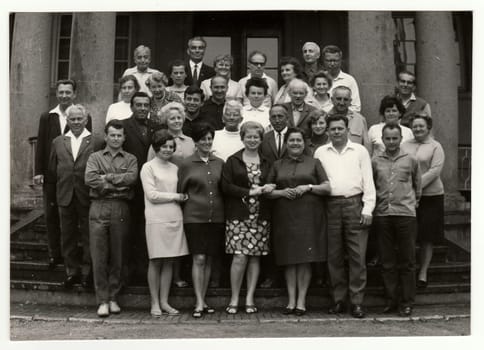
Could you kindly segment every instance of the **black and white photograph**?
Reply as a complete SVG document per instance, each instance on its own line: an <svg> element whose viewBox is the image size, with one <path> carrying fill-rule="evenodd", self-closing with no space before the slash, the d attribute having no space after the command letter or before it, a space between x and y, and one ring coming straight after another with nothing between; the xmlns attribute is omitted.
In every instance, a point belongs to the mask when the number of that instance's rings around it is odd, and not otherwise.
<svg viewBox="0 0 484 350"><path fill-rule="evenodd" d="M8 345L46 346L45 341L86 341L100 347L103 340L181 341L202 340L235 346L299 340L320 347L330 338L342 340L337 346L356 347L363 339L378 343L386 338L412 346L431 346L430 339L445 346L474 346L479 295L475 289L482 281L475 258L480 252L475 224L480 221L472 197L473 151L473 92L480 12L473 1L435 9L413 1L365 6L304 1L290 6L263 4L173 4L151 1L80 5L9 5L5 13L4 67L8 66L9 82L4 95L7 115L4 164L10 171L3 181L9 194L2 217L9 218L10 234L3 242L7 281L4 331ZM471 209L474 272L471 285Z"/></svg>

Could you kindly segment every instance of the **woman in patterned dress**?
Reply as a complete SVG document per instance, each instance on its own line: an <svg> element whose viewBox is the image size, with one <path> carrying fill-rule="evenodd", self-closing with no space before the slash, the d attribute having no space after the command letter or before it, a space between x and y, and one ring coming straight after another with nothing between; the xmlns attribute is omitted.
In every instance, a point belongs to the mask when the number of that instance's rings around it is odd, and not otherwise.
<svg viewBox="0 0 484 350"><path fill-rule="evenodd" d="M242 124L240 133L244 148L229 157L223 167L222 176L222 189L225 195L226 235L225 252L233 255L230 274L231 286L231 300L226 309L227 313L234 314L238 313L239 295L244 275L247 270L247 290L245 306L246 313L256 313L258 310L254 302L254 294L260 270L260 256L269 254L270 209L267 202L261 195L271 192L275 186L264 183L270 167L268 162L259 152L259 147L262 141L264 129L260 123L250 121Z"/></svg>

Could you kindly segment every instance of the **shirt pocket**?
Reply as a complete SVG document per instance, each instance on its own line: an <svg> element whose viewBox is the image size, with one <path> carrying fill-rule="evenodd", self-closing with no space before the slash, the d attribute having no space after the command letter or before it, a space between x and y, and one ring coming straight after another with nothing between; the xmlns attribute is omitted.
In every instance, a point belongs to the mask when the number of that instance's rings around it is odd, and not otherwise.
<svg viewBox="0 0 484 350"><path fill-rule="evenodd" d="M410 170L406 169L402 169L402 170L398 172L397 176L397 180L401 182L408 182L410 178Z"/></svg>

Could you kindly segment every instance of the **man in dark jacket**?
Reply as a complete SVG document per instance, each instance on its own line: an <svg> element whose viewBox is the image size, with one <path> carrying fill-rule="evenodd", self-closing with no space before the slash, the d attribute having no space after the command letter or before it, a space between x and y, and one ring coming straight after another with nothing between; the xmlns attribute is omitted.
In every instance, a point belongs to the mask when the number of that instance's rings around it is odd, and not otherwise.
<svg viewBox="0 0 484 350"><path fill-rule="evenodd" d="M60 237L60 229L58 209L56 195L55 184L50 184L44 181L48 168L52 142L57 136L67 133L70 130L66 120L66 111L68 107L72 105L76 95L76 82L72 80L59 80L56 84L56 97L58 102L57 106L48 112L45 112L40 116L35 157L35 175L33 179L35 185L43 185L43 197L44 213L47 229L48 250L49 258L49 268L52 269L58 264L62 263ZM86 127L90 132L92 128L91 117L89 115Z"/></svg>

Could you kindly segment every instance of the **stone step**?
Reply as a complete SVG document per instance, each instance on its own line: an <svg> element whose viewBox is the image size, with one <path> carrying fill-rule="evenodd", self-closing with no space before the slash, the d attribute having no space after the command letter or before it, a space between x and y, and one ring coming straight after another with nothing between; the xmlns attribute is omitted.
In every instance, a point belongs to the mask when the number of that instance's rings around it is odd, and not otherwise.
<svg viewBox="0 0 484 350"><path fill-rule="evenodd" d="M48 256L47 243L46 241L20 240L11 241L11 260L47 260ZM436 263L438 262L443 263L448 261L449 248L445 245L439 245L434 247L434 251L433 255L432 262ZM416 252L417 260L418 258L420 249L418 246ZM455 261L454 258L449 260ZM456 255L452 255L453 258ZM462 261L463 259L458 260Z"/></svg>
<svg viewBox="0 0 484 350"><path fill-rule="evenodd" d="M31 261L11 261L10 272L11 278L16 279L52 282L61 282L65 278L64 265L59 265L53 270L48 270L48 263L44 261L33 260ZM444 282L470 282L470 263L464 262L454 262L452 263L433 263L430 267L428 273L429 281L437 283ZM381 279L381 271L379 267L368 267L368 285L380 286L382 284ZM139 283L138 281L137 285L146 285L146 281ZM228 280L224 283L228 284Z"/></svg>
<svg viewBox="0 0 484 350"><path fill-rule="evenodd" d="M68 305L74 305L91 306L96 305L95 296L93 290L85 290L79 285L75 285L72 290L67 291L63 288L62 283L13 279L10 282L11 289L10 302ZM466 303L470 302L470 283L435 283L429 285L425 290L417 290L416 305L437 304L447 304ZM150 300L148 287L136 286L134 287L126 287L122 292L119 298L120 304L126 307L149 308ZM258 288L255 294L256 304L260 307L282 307L287 300L287 294L285 288L278 288L264 289ZM170 295L170 303L176 308L192 308L194 301L194 291L190 288L172 288ZM331 303L329 288L310 288L308 292L307 305L311 307L328 307ZM209 288L207 292L207 303L215 307L223 307L228 304L230 297L230 288ZM370 286L366 291L364 305L369 306L381 306L385 303L382 287ZM246 290L241 289L241 300L245 296Z"/></svg>

